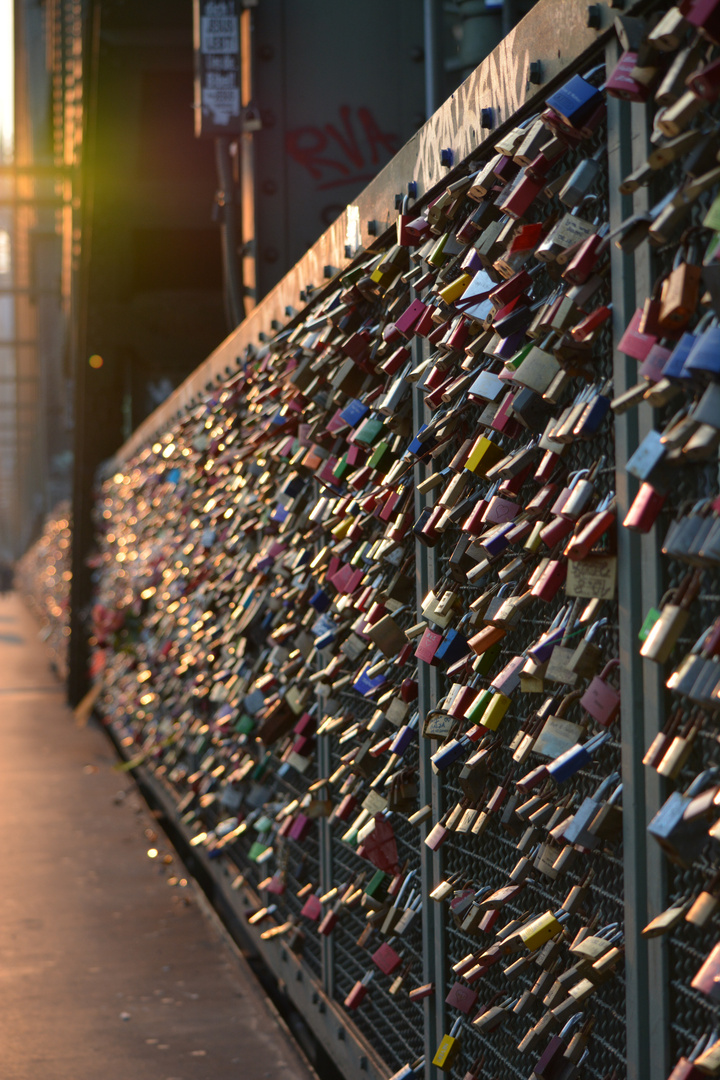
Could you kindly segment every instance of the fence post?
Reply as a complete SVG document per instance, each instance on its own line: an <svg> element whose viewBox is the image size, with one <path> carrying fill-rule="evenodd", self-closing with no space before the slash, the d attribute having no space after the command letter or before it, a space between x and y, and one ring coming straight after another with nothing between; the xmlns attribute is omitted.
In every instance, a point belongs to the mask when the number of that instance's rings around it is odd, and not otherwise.
<svg viewBox="0 0 720 1080"><path fill-rule="evenodd" d="M646 672L638 650L638 633L651 595L658 595L653 584L661 573L655 536L642 537L620 527L639 485L627 472L624 465L652 423L651 408L643 406L615 416L616 485L618 526L618 612L622 709L622 756L624 840L624 886L626 983L627 1080L663 1080L667 1075L667 978L665 952L661 939L648 943L640 934L649 917L665 907L665 873L660 851L648 848L646 824L659 798L659 780L641 763L646 748L658 728L658 717L663 714L662 687L657 671ZM648 146L645 110L608 96L608 167L610 230L642 207L638 196L620 195L619 182L646 159ZM650 292L650 251L642 244L634 257L611 245L611 261L614 343L619 339L637 307ZM614 395L619 395L638 382L637 362L616 350L614 354ZM618 41L611 41L605 54L610 71L620 56ZM641 198L647 199L647 189L641 189Z"/></svg>

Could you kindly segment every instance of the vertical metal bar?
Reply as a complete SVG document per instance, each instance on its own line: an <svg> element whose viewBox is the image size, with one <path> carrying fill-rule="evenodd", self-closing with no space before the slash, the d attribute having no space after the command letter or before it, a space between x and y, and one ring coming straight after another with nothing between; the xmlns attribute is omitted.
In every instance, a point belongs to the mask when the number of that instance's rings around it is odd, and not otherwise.
<svg viewBox="0 0 720 1080"><path fill-rule="evenodd" d="M445 938L442 906L429 899L429 893L437 882L442 871L441 852L433 852L423 843L427 826L421 826L419 847L422 896L423 982L433 982L437 990L444 978L445 954ZM440 1074L430 1063L443 1033L445 1017L442 998L437 992L424 1000L424 1047L426 1080L434 1080ZM421 805L431 804L432 808L432 820L437 820L442 813L442 791L437 777L432 771L430 741L421 735L419 746L419 781ZM421 601L435 583L437 572L437 558L433 550L425 547L416 540L416 589L417 613L419 619ZM437 676L426 664L420 664L418 674L420 718L424 717L437 701ZM425 405L422 393L415 387L413 393L413 425L415 432L425 420ZM425 495L417 491L417 485L425 476L425 466L419 463L415 467L415 517L419 515L426 503ZM415 339L413 347L414 361L419 364L423 356L423 343Z"/></svg>
<svg viewBox="0 0 720 1080"><path fill-rule="evenodd" d="M658 527L654 526L650 533L641 537L639 562L642 596L641 609L634 613L632 645L636 663L642 667L643 724L639 726L646 748L664 724L666 711L666 697L663 668L659 665L643 661L638 654L638 633L645 614L661 595L663 574ZM648 942L648 1007L649 1025L647 1055L650 1080L663 1080L670 1073L670 1021L668 943L664 935ZM646 842L644 851L647 888L646 919L652 918L666 908L668 899L666 859L658 844ZM646 161L651 148L650 137L652 125L650 108L632 107L633 169ZM635 254L635 272L636 308L651 294L655 274L650 246L644 243ZM665 799L667 782L652 769L645 769L645 823L651 818ZM637 442L641 441L655 426L653 411L649 405L642 404L637 411ZM635 196L635 211L645 210L654 199L648 188L643 186ZM642 834L647 841L647 831Z"/></svg>
<svg viewBox="0 0 720 1080"><path fill-rule="evenodd" d="M424 0L423 5L425 62L425 106L426 116L428 120L444 101L444 67L442 21L442 6L440 0Z"/></svg>
<svg viewBox="0 0 720 1080"><path fill-rule="evenodd" d="M222 136L215 139L216 163L219 187L221 224L222 252L227 313L231 329L238 325L244 317L242 270L238 254L238 247L241 242L238 232L234 185L230 155L230 137Z"/></svg>
<svg viewBox="0 0 720 1080"><path fill-rule="evenodd" d="M319 829L319 883L325 893L333 886L333 863L332 852L333 836L327 817L321 817ZM321 938L321 965L323 989L329 998L334 998L335 976L334 966L335 962L334 934L323 934ZM319 776L328 777L331 771L330 737L322 734L318 739L318 762ZM324 695L319 697L318 712L320 716L325 715Z"/></svg>
<svg viewBox="0 0 720 1080"><path fill-rule="evenodd" d="M657 1080L668 1075L663 1048L666 1041L667 1005L662 949L654 944L650 948L640 934L650 909L661 910L664 887L662 868L654 851L648 850L646 826L648 801L654 799L642 760L652 730L657 731L657 688L649 686L638 651L638 633L645 610L648 580L658 573L657 546L620 527L618 531L618 612L622 709L622 771L624 787L624 905L625 909L627 1080ZM622 178L647 157L646 119L639 117L637 106L608 98L608 158L610 230L633 213L633 198L617 192ZM648 253L644 244L635 258L612 246L611 261L614 342L618 341L638 305L638 298L647 295ZM618 521L622 523L638 485L627 473L625 463L640 441L647 419L634 409L615 416L616 488ZM614 395L618 395L638 382L637 362L616 351L614 359ZM609 70L619 58L618 42L610 42L606 53Z"/></svg>

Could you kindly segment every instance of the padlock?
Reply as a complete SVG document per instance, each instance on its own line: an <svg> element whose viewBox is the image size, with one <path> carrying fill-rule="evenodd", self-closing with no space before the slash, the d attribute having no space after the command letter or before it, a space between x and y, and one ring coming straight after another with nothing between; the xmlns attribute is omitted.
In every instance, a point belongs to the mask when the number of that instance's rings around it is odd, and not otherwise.
<svg viewBox="0 0 720 1080"><path fill-rule="evenodd" d="M581 690L576 690L565 695L554 713L547 716L533 746L533 751L545 757L556 758L577 743L583 732L582 726L564 718L569 707L581 697Z"/></svg>
<svg viewBox="0 0 720 1080"><path fill-rule="evenodd" d="M691 988L705 994L710 1000L715 1002L720 1001L720 944L716 944L711 950L690 983Z"/></svg>
<svg viewBox="0 0 720 1080"><path fill-rule="evenodd" d="M603 727L609 727L618 716L620 707L620 692L608 682L607 677L612 670L619 667L619 658L607 662L600 675L594 677L585 691L580 701L580 705Z"/></svg>
<svg viewBox="0 0 720 1080"><path fill-rule="evenodd" d="M571 820L565 828L562 837L565 842L593 850L603 837L603 833L608 815L607 810L615 807L622 793L622 785L618 784L619 774L613 773L603 781L592 796L585 798ZM615 785L614 789L608 799L604 798Z"/></svg>
<svg viewBox="0 0 720 1080"><path fill-rule="evenodd" d="M600 647L594 643L594 637L608 622L605 618L596 621L591 625L567 662L568 669L583 679L593 677L599 666L602 654Z"/></svg>
<svg viewBox="0 0 720 1080"><path fill-rule="evenodd" d="M720 874L716 873L710 880L693 902L685 914L685 921L699 927L704 927L720 907Z"/></svg>
<svg viewBox="0 0 720 1080"><path fill-rule="evenodd" d="M689 821L685 819L685 812L694 797L715 781L717 769L709 769L702 773L693 781L684 794L673 792L654 816L648 826L648 833L656 839L671 861L687 868L700 854L708 842L707 820L698 816Z"/></svg>
<svg viewBox="0 0 720 1080"><path fill-rule="evenodd" d="M459 1055L461 1048L460 1032L462 1024L462 1019L460 1016L453 1025L449 1034L444 1035L438 1046L432 1061L433 1065L445 1072L451 1071Z"/></svg>
<svg viewBox="0 0 720 1080"><path fill-rule="evenodd" d="M661 612L641 646L639 654L658 663L664 663L669 657L689 618L689 609L699 592L701 584L699 571L688 573L674 593L672 603L664 605Z"/></svg>
<svg viewBox="0 0 720 1080"><path fill-rule="evenodd" d="M665 492L660 491L650 483L643 482L629 508L623 523L624 527L640 533L649 533L665 503L667 496Z"/></svg>
<svg viewBox="0 0 720 1080"><path fill-rule="evenodd" d="M595 753L602 747L609 737L608 732L602 732L589 739L583 744L577 743L557 757L546 766L547 773L558 784L564 782L590 763Z"/></svg>
<svg viewBox="0 0 720 1080"><path fill-rule="evenodd" d="M524 926L519 932L519 936L524 945L532 952L540 948L551 939L559 936L563 930L563 924L569 916L561 910L555 913L547 911Z"/></svg>
<svg viewBox="0 0 720 1080"><path fill-rule="evenodd" d="M356 982L346 997L343 1003L346 1009L353 1010L358 1008L368 993L368 988L375 973L370 971L360 980Z"/></svg>

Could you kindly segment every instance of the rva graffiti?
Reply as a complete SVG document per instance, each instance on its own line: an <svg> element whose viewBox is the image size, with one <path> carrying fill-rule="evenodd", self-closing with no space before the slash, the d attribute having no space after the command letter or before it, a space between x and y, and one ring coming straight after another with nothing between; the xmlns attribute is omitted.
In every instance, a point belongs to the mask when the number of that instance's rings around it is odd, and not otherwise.
<svg viewBox="0 0 720 1080"><path fill-rule="evenodd" d="M397 135L382 130L369 108L361 106L354 110L348 104L339 107L339 125L327 123L322 126L302 126L286 133L285 145L287 154L310 174L316 182L316 190L324 190L345 185L369 182L375 175L380 162L391 158L401 146Z"/></svg>

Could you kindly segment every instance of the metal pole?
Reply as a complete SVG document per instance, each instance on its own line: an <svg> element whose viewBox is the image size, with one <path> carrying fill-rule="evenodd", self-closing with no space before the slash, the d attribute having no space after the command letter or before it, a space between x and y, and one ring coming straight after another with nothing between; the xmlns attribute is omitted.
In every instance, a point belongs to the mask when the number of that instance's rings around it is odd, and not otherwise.
<svg viewBox="0 0 720 1080"><path fill-rule="evenodd" d="M239 325L245 317L242 274L237 251L239 241L238 224L234 196L234 187L229 149L230 141L228 137L222 136L215 139L217 169L218 173L221 218L222 252L228 313L233 327Z"/></svg>
<svg viewBox="0 0 720 1080"><path fill-rule="evenodd" d="M621 699L622 703L622 772L625 796L623 813L624 894L626 966L627 1080L656 1080L667 1075L669 1066L659 1064L664 1058L669 1022L661 946L651 943L651 949L640 934L652 909L659 911L664 889L664 872L659 853L648 849L646 826L647 803L652 801L642 760L649 738L649 718L657 731L657 694L648 699L649 690L638 651L638 633L645 611L646 578L658 572L657 548L650 550L644 539L620 527L618 531L618 613ZM646 140L637 133L637 107L608 96L608 181L611 230L633 213L633 198L618 193L619 182L646 156ZM643 245L636 259L611 246L611 269L614 342L618 341L638 305L637 295L645 295L648 255ZM615 417L617 519L621 523L637 490L637 484L628 474L624 465L642 437L636 409ZM614 361L614 395L618 395L638 382L637 362L616 351ZM619 59L618 42L612 41L607 50L608 71Z"/></svg>
<svg viewBox="0 0 720 1080"><path fill-rule="evenodd" d="M425 60L425 105L426 117L430 118L439 107L444 99L444 71L442 9L440 0L424 0L424 38Z"/></svg>

